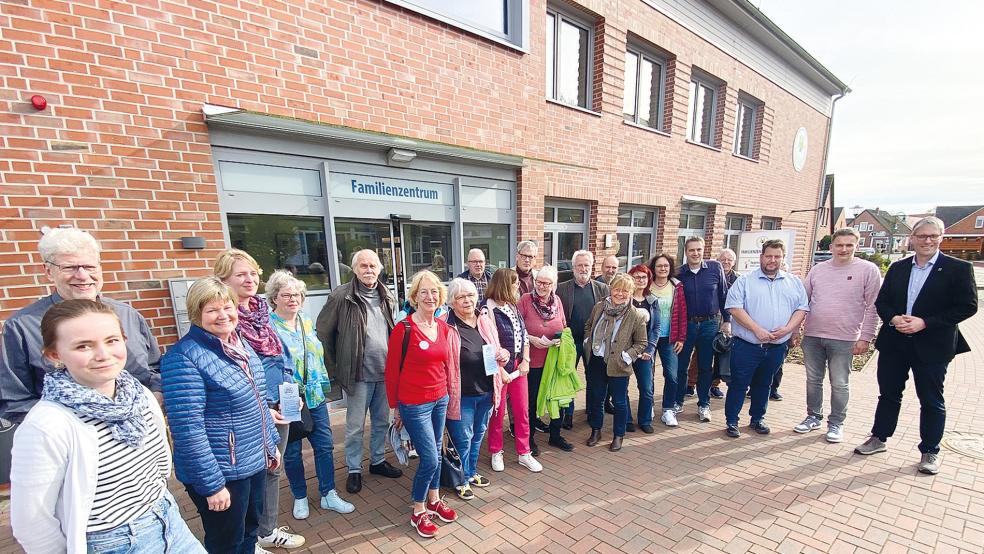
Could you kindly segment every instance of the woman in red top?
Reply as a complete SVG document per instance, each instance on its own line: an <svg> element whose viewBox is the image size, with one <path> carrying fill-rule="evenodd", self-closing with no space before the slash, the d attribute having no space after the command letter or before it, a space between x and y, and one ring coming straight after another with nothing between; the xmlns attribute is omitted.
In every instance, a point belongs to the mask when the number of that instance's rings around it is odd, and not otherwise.
<svg viewBox="0 0 984 554"><path fill-rule="evenodd" d="M439 530L430 517L435 515L444 522L454 522L458 515L440 497L441 446L446 418L460 419L460 389L459 376L452 368L448 325L435 317L436 309L446 302L447 292L437 275L427 270L414 274L408 296L415 312L395 326L389 338L385 374L387 394L395 425L405 427L419 455L419 463L412 485L413 512L410 523L422 538L433 538ZM404 357L404 337L409 335Z"/></svg>
<svg viewBox="0 0 984 554"><path fill-rule="evenodd" d="M530 446L534 456L538 455L538 448L534 440L536 430L549 432L548 444L566 452L573 451L573 446L560 435L561 418L551 419L549 427L544 426L536 412L537 402L547 351L550 347L560 344L559 333L567 326L563 306L555 292L557 284L557 270L549 265L545 265L537 273L534 279L534 291L523 295L519 301L517 309L525 324L530 344L530 371L527 377L528 383L530 428Z"/></svg>

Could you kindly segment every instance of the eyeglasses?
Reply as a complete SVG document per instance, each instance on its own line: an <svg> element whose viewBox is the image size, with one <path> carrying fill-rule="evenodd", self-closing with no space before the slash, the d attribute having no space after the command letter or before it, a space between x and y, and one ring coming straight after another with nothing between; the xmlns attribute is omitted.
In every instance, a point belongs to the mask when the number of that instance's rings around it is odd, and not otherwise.
<svg viewBox="0 0 984 554"><path fill-rule="evenodd" d="M941 235L937 234L928 235L924 234L913 234L913 238L920 241L930 241L935 242L941 239Z"/></svg>
<svg viewBox="0 0 984 554"><path fill-rule="evenodd" d="M299 299L303 298L303 295L299 293L280 293L282 294L278 294L279 298L286 300Z"/></svg>
<svg viewBox="0 0 984 554"><path fill-rule="evenodd" d="M56 267L64 275L69 276L74 275L81 270L90 275L101 271L101 266L97 264L93 265L86 264L84 265L60 265L45 259L46 264Z"/></svg>
<svg viewBox="0 0 984 554"><path fill-rule="evenodd" d="M641 275L633 275L632 278L636 281L646 281L648 278L648 276L644 274L639 274Z"/></svg>
<svg viewBox="0 0 984 554"><path fill-rule="evenodd" d="M535 255L526 254L520 253L518 253L517 256L524 259L529 260L533 260L535 259Z"/></svg>
<svg viewBox="0 0 984 554"><path fill-rule="evenodd" d="M551 281L546 281L536 280L535 283L538 286L544 287L548 287L553 286L553 282Z"/></svg>

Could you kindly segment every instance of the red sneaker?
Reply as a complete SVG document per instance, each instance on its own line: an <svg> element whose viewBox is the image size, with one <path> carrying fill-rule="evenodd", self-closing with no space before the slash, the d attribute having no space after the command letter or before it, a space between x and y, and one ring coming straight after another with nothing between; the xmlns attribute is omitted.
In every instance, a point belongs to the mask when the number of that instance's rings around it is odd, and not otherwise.
<svg viewBox="0 0 984 554"><path fill-rule="evenodd" d="M431 520L429 511L426 510L419 514L415 514L411 516L411 526L414 527L419 535L424 538L434 538L438 533L439 529Z"/></svg>
<svg viewBox="0 0 984 554"><path fill-rule="evenodd" d="M435 503L427 502L425 505L426 509L431 515L435 515L445 522L454 522L457 518L457 513L444 502L443 498L439 498Z"/></svg>

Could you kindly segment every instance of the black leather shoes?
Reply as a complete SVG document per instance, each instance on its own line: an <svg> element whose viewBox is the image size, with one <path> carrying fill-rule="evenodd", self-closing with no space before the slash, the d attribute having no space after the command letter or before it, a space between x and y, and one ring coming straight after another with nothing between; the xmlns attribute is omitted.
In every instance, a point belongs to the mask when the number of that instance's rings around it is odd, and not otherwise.
<svg viewBox="0 0 984 554"><path fill-rule="evenodd" d="M739 438L741 434L737 426L738 425L728 425L726 429L726 435L731 438Z"/></svg>
<svg viewBox="0 0 984 554"><path fill-rule="evenodd" d="M560 436L556 439L551 438L548 442L549 445L559 449L565 452L569 452L574 450L573 445Z"/></svg>
<svg viewBox="0 0 984 554"><path fill-rule="evenodd" d="M784 397L780 394L778 390L775 390L770 392L770 399L774 401L782 401Z"/></svg>
<svg viewBox="0 0 984 554"><path fill-rule="evenodd" d="M640 428L644 433L649 434L653 434L654 432L654 427L651 425L641 425Z"/></svg>
<svg viewBox="0 0 984 554"><path fill-rule="evenodd" d="M403 474L402 470L393 466L387 461L384 460L378 464L368 466L370 474L378 475L389 478L400 478Z"/></svg>
<svg viewBox="0 0 984 554"><path fill-rule="evenodd" d="M346 491L351 494L355 494L360 492L362 488L362 477L361 473L349 473L346 484Z"/></svg>
<svg viewBox="0 0 984 554"><path fill-rule="evenodd" d="M634 423L632 422L627 422L625 427L625 431L628 432L634 432L636 431L636 427Z"/></svg>
<svg viewBox="0 0 984 554"><path fill-rule="evenodd" d="M600 442L601 434L600 429L592 429L591 433L589 437L586 442L586 445L590 447L596 446Z"/></svg>
<svg viewBox="0 0 984 554"><path fill-rule="evenodd" d="M619 436L615 436L610 444L609 449L611 452L615 452L620 451L622 447L623 437Z"/></svg>
<svg viewBox="0 0 984 554"><path fill-rule="evenodd" d="M750 428L757 433L762 435L766 435L770 433L770 428L760 421L750 423Z"/></svg>

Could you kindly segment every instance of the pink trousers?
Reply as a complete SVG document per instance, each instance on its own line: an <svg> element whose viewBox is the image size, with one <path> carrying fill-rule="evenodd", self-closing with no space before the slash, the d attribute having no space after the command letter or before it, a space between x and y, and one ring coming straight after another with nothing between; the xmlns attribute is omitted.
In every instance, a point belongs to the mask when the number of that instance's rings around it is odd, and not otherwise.
<svg viewBox="0 0 984 554"><path fill-rule="evenodd" d="M516 454L527 454L531 452L529 441L530 434L529 407L527 376L523 375L503 386L499 408L493 411L491 415L488 433L488 446L491 454L503 451L503 422L506 411L506 402L509 401L512 411L512 420L514 427Z"/></svg>

